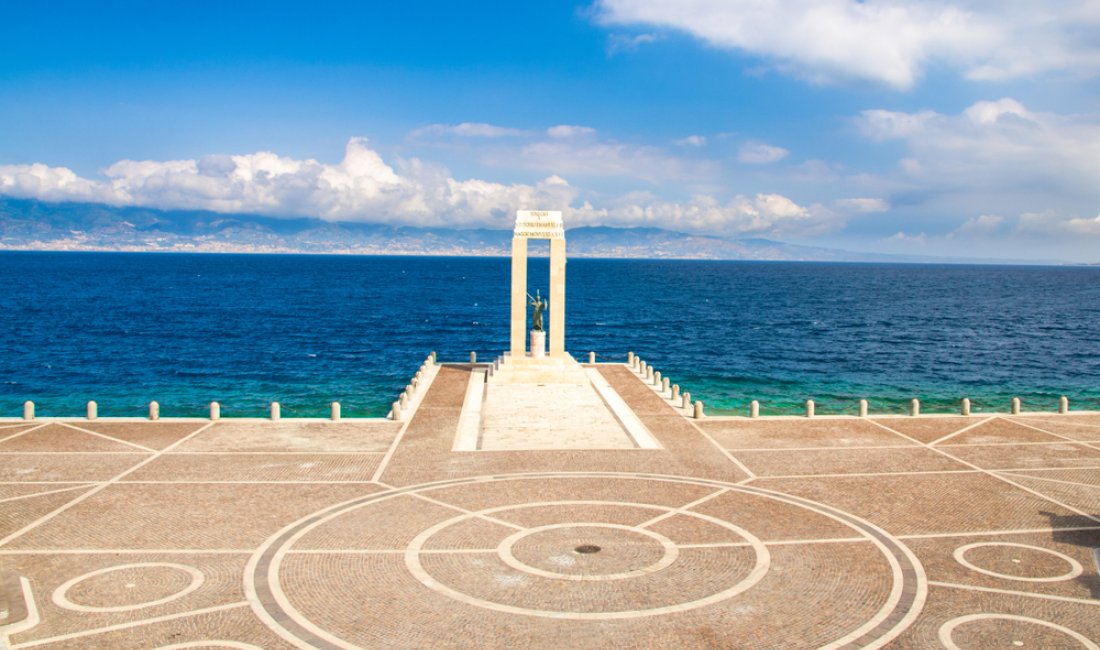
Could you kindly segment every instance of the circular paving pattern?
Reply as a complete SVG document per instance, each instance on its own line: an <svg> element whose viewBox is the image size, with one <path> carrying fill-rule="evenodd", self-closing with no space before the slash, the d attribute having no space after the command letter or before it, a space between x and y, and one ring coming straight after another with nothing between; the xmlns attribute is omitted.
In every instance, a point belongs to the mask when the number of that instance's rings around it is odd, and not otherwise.
<svg viewBox="0 0 1100 650"><path fill-rule="evenodd" d="M1022 647L1029 648L1080 647L1092 650L1100 650L1100 646L1081 634L1068 628L1048 621L1017 615L982 613L958 617L947 622L940 628L939 637L942 644L950 650L961 650L965 648Z"/></svg>
<svg viewBox="0 0 1100 650"><path fill-rule="evenodd" d="M62 584L53 592L53 602L59 606L70 610L86 612L123 612L146 608L167 603L183 597L199 588L204 582L204 575L193 567L173 563L151 562L111 566L78 576Z"/></svg>
<svg viewBox="0 0 1100 650"><path fill-rule="evenodd" d="M458 645L478 640L446 635L469 634L469 619L476 618L482 634L501 645L511 644L520 616L529 634L537 634L541 621L573 620L578 634L623 634L606 627L611 621L635 626L638 632L680 620L687 632L709 624L731 636L792 633L823 647L877 645L897 636L917 617L926 593L924 573L908 548L865 520L807 500L749 486L677 477L563 473L491 477L413 486L364 496L303 518L274 535L251 557L244 580L254 610L268 625L293 642L319 648L418 644L443 636Z"/></svg>
<svg viewBox="0 0 1100 650"><path fill-rule="evenodd" d="M960 547L953 552L955 560L973 571L999 578L1028 582L1052 582L1068 580L1081 575L1083 571L1082 565L1073 558L1053 550L1031 545L1006 542L977 542Z"/></svg>

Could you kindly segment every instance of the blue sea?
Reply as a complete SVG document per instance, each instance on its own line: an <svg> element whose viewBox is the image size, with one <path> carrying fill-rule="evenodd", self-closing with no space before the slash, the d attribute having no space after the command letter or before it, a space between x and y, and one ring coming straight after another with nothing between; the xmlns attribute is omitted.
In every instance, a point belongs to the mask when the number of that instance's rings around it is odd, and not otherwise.
<svg viewBox="0 0 1100 650"><path fill-rule="evenodd" d="M471 350L487 362L508 347L509 259L493 258L22 252L0 252L0 417L19 417L23 400L35 400L40 416L82 416L87 399L96 399L102 416L141 416L156 399L164 416L204 416L209 401L220 401L224 417L262 416L272 400L282 402L284 417L324 416L331 401L341 401L345 416L381 416L429 352L436 350L441 361L466 361ZM761 400L763 415L800 413L804 399L815 398L820 414L856 413L858 398L869 398L873 412L904 412L909 399L921 397L924 412L955 412L961 397L970 396L977 411L1007 411L1012 396L1021 396L1025 410L1055 410L1059 395L1068 395L1073 409L1100 409L1100 268L570 259L567 276L567 349L580 361L594 350L602 361L623 361L632 350L705 403L709 412L746 413L749 400ZM530 290L547 290L547 260L531 259Z"/></svg>

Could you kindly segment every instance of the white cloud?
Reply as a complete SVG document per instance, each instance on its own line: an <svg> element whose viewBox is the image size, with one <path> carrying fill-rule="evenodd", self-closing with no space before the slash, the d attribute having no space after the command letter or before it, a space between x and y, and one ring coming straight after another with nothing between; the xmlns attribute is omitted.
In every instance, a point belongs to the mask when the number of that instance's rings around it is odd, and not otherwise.
<svg viewBox="0 0 1100 650"><path fill-rule="evenodd" d="M414 138L429 136L454 136L463 137L486 138L518 137L528 135L528 132L520 129L499 126L486 123L465 122L453 125L441 124L431 124L414 130L411 134Z"/></svg>
<svg viewBox="0 0 1100 650"><path fill-rule="evenodd" d="M559 139L566 139L591 136L596 133L596 129L589 127L573 125L558 125L547 128L546 133L549 137Z"/></svg>
<svg viewBox="0 0 1100 650"><path fill-rule="evenodd" d="M740 162L751 164L766 164L778 161L786 157L790 153L786 149L760 142L748 142L741 146L738 153L737 158Z"/></svg>
<svg viewBox="0 0 1100 650"><path fill-rule="evenodd" d="M597 0L597 19L605 25L648 25L681 30L716 47L741 51L773 61L781 68L818 82L842 78L862 79L908 89L932 63L939 62L961 69L969 79L1004 79L1058 70L1090 75L1100 70L1100 7L1095 0L1052 0L1041 3L1023 0L695 0Z"/></svg>
<svg viewBox="0 0 1100 650"><path fill-rule="evenodd" d="M886 200L878 198L850 198L848 199L840 199L835 202L836 207L847 212L868 213L879 213L888 211L891 207Z"/></svg>
<svg viewBox="0 0 1100 650"><path fill-rule="evenodd" d="M910 113L875 110L863 112L856 123L867 137L875 141L900 140L908 150L898 165L901 177L930 194L966 195L990 203L974 210L1018 211L1029 208L1013 202L1055 201L1059 205L1043 205L1038 209L1055 208L1063 212L1079 211L1083 205L1095 205L1100 198L1100 115L1061 115L1031 111L1014 99L977 102L957 115L947 115L929 111Z"/></svg>
<svg viewBox="0 0 1100 650"><path fill-rule="evenodd" d="M707 137L700 135L690 135L683 138L675 140L674 143L678 146L698 147L705 146L707 142Z"/></svg>
<svg viewBox="0 0 1100 650"><path fill-rule="evenodd" d="M820 206L803 207L783 195L762 193L751 196L739 195L724 203L711 196L697 196L686 202L677 202L658 200L647 194L627 195L603 208L594 208L589 202L571 211L571 222L597 223L617 225L650 226L669 229L743 236L754 235L783 236L787 235L810 236L836 230L844 223L833 213Z"/></svg>
<svg viewBox="0 0 1100 650"><path fill-rule="evenodd" d="M196 160L144 161L121 160L107 168L100 179L85 179L65 168L37 164L0 166L0 194L51 201L88 201L171 209L203 209L226 213L256 213L274 216L315 216L323 219L425 225L508 227L516 209L534 207L566 210L571 224L653 225L665 228L736 235L803 236L834 230L843 224L843 216L817 205L806 207L778 193L738 195L728 201L702 194L681 202L636 192L601 201L601 206L582 200L583 192L555 173L533 184L505 184L479 179L456 180L445 167L414 158L390 164L362 138L351 138L342 159L334 163L284 157L271 152L207 157ZM528 153L547 166L555 166L546 156L560 156L565 162L561 166L596 174L618 172L632 177L650 165L654 174L668 174L667 166L678 163L643 147L592 143L571 147L572 142L552 141Z"/></svg>
<svg viewBox="0 0 1100 650"><path fill-rule="evenodd" d="M967 237L984 237L998 233L1004 228L1006 221L1003 216L986 214L968 219L960 226L953 231L948 233L947 237L954 237L958 236Z"/></svg>
<svg viewBox="0 0 1100 650"><path fill-rule="evenodd" d="M343 160L333 164L287 158L269 152L173 161L120 161L105 169L103 180L83 179L64 168L53 168L40 164L0 167L0 194L51 201L93 201L119 205L136 205L170 209L203 209L228 213L258 213L279 216L315 216L327 219L431 225L506 225L514 209L534 205L558 209L567 207L574 199L577 191L559 176L551 176L534 184L504 184L475 179L461 180L451 178L447 169L415 159L400 162L396 169L369 147L366 138L353 138L348 142Z"/></svg>

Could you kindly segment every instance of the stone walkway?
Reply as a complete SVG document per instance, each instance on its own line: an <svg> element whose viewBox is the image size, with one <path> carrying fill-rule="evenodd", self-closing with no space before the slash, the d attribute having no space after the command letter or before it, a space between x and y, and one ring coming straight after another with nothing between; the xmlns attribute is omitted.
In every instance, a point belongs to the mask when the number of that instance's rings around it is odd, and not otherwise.
<svg viewBox="0 0 1100 650"><path fill-rule="evenodd" d="M472 366L443 366L433 376L408 421L0 421L0 638L13 648L564 647L1095 647L1100 634L1100 414L945 417L689 419L626 366L604 363L595 367L660 448L454 450Z"/></svg>

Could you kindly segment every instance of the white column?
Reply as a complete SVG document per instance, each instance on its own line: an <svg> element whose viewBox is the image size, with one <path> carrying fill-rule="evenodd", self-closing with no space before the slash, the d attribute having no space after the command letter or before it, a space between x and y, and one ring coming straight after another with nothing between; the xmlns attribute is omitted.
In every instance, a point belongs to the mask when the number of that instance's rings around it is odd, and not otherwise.
<svg viewBox="0 0 1100 650"><path fill-rule="evenodd" d="M564 238L550 240L549 340L549 356L553 358L565 356L565 314L566 292L565 288L566 256L566 248Z"/></svg>
<svg viewBox="0 0 1100 650"><path fill-rule="evenodd" d="M512 249L512 280L510 346L512 358L523 358L526 354L527 269L527 256L528 242L526 237L514 237Z"/></svg>

